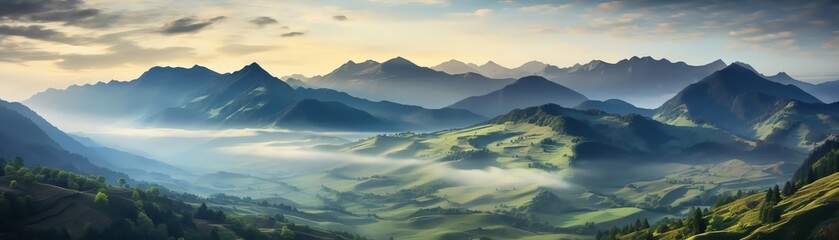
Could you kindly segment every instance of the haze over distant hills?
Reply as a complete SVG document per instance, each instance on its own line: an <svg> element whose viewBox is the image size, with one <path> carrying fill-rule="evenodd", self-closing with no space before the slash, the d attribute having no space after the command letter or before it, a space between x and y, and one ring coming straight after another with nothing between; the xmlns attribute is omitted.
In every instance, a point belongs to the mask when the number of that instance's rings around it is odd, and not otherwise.
<svg viewBox="0 0 839 240"><path fill-rule="evenodd" d="M346 92L352 95L373 100L384 100L426 107L435 108L446 106L458 100L471 96L484 94L494 91L514 81L510 79L492 79L475 73L455 74L450 74L419 66L404 58L398 57L381 63L370 60L359 63L349 61L333 71L323 76L310 78L306 83L312 86L323 88L328 88Z"/></svg>
<svg viewBox="0 0 839 240"><path fill-rule="evenodd" d="M507 68L490 61L483 65L462 62L452 59L431 68L452 74L477 73L492 78L519 78L531 75L543 76L552 81L559 83L583 94L593 99L603 100L614 98L651 108L657 107L667 99L689 84L696 82L713 72L722 69L728 65L719 60L704 65L692 66L682 62L672 62L666 59L657 60L650 57L633 57L613 63L597 60L564 68L536 61L531 61L515 68ZM826 82L819 84L813 84L794 79L785 73L781 72L776 75L764 77L770 80L785 84L792 84L804 90L825 102L832 102L839 101L839 80ZM735 62L731 64L740 64L756 72L750 65L740 62Z"/></svg>
<svg viewBox="0 0 839 240"><path fill-rule="evenodd" d="M457 72L472 72L493 77L509 77L516 78L531 75L541 76L581 93L592 99L604 100L614 98L618 98L636 105L655 107L687 85L693 83L715 71L723 68L727 65L719 60L700 66L692 66L682 62L672 62L666 59L657 60L650 57L633 57L612 63L597 60L564 68L535 61L528 62L519 67L511 69L500 66L491 62L481 66L464 63L454 60L435 66L437 70Z"/></svg>
<svg viewBox="0 0 839 240"><path fill-rule="evenodd" d="M579 93L539 76L530 76L521 78L512 84L506 86L499 90L483 95L466 98L448 106L449 108L464 109L489 117L492 117L506 113L517 108L523 108L540 105L548 103L552 103L567 107L571 107L589 99Z"/></svg>
<svg viewBox="0 0 839 240"><path fill-rule="evenodd" d="M763 74L756 70L750 64L739 62L735 62L731 64L738 64L748 69L769 80L787 85L793 85L809 93L818 98L822 101L827 103L831 103L839 101L839 80L828 81L817 84L801 81L793 78L785 72L778 72L777 74L769 76Z"/></svg>
<svg viewBox="0 0 839 240"><path fill-rule="evenodd" d="M77 115L110 118L153 126L226 127L272 127L308 129L361 131L427 130L469 125L486 119L466 110L445 109L429 109L390 102L375 102L351 96L341 92L325 89L293 88L286 83L272 76L255 62L233 73L219 74L203 67L181 68L168 68L154 67L135 80L127 82L112 82L81 86L72 86L65 90L50 90L37 94L24 102L37 110L64 115ZM320 120L300 123L299 119ZM335 110L322 112L321 108Z"/></svg>

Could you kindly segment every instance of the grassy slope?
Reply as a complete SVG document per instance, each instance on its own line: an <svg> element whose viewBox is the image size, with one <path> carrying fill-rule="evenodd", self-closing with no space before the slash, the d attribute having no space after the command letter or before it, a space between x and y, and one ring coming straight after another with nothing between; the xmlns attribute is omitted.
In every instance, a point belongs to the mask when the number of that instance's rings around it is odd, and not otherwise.
<svg viewBox="0 0 839 240"><path fill-rule="evenodd" d="M783 199L775 206L783 211L780 221L767 224L761 223L759 219L759 206L763 203L764 193L758 193L719 207L713 210L709 219L715 218L724 219L724 229L704 233L688 238L697 240L706 239L808 239L815 232L829 231L827 226L831 225L834 232L839 218L839 173L835 173L827 177L818 180L802 188L792 195ZM675 239L682 228L656 235L656 239ZM626 240L632 236L625 236Z"/></svg>

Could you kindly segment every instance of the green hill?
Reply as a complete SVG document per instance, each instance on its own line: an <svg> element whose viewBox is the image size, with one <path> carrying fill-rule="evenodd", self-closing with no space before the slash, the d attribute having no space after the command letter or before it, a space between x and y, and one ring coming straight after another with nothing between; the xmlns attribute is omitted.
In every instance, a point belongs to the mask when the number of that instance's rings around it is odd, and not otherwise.
<svg viewBox="0 0 839 240"><path fill-rule="evenodd" d="M783 193L775 189L749 195L715 207L709 211L702 212L697 210L694 216L683 220L664 221L654 228L615 234L611 233L599 234L597 239L610 239L614 236L620 239L692 239L697 240L716 239L833 239L839 232L839 169L834 168L839 151L839 146L834 143L822 146L813 152L801 169L817 169L818 175L809 175L810 182L803 178L806 184L798 189L785 186Z"/></svg>
<svg viewBox="0 0 839 240"><path fill-rule="evenodd" d="M732 65L712 74L701 81L687 87L657 109L654 118L659 121L677 126L707 126L721 129L742 136L778 144L807 152L830 135L839 133L839 104L826 104L804 91L792 85L785 85L767 80L756 73L737 64Z"/></svg>
<svg viewBox="0 0 839 240"><path fill-rule="evenodd" d="M407 157L448 161L462 159L466 156L479 155L484 165L499 165L512 168L521 167L544 167L548 170L559 170L574 162L603 160L674 161L703 161L712 162L719 159L729 159L741 157L745 159L765 159L756 157L762 151L774 149L763 148L761 142L750 142L719 130L708 128L682 127L663 124L636 114L621 116L594 110L584 111L565 108L552 104L515 110L478 125L465 128L448 130L425 134L412 134L383 135L344 145L342 151L403 158ZM778 153L770 159L788 157Z"/></svg>
<svg viewBox="0 0 839 240"><path fill-rule="evenodd" d="M129 240L166 239L357 239L361 237L345 233L325 231L291 223L280 214L273 217L251 215L243 217L210 209L204 204L196 208L198 201L206 199L189 194L179 194L152 187L146 189L112 186L107 184L104 177L87 177L63 170L38 166L31 169L24 167L21 159L10 163L0 162L3 167L0 171L0 239L125 239ZM184 202L186 198L193 202Z"/></svg>

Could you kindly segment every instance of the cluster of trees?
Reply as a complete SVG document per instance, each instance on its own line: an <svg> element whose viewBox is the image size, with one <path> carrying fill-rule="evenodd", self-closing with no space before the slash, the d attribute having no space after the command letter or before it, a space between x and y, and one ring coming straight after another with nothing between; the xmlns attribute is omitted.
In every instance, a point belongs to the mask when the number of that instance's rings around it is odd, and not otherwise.
<svg viewBox="0 0 839 240"><path fill-rule="evenodd" d="M779 221L781 216L782 211L775 207L782 199L778 184L774 186L774 188L767 189L764 200L759 209L759 216L761 223L771 223ZM786 182L784 190L784 196L789 196L793 194L795 190L794 189L789 182Z"/></svg>
<svg viewBox="0 0 839 240"><path fill-rule="evenodd" d="M839 172L839 141L835 140L828 140L822 145L813 150L809 156L805 160L801 167L796 172L793 177L792 182L795 186L799 188L805 185L813 182L823 177Z"/></svg>
<svg viewBox="0 0 839 240"><path fill-rule="evenodd" d="M202 219L214 222L224 222L226 218L224 213L220 210L216 211L208 209L206 203L202 203L195 213L194 218L198 219Z"/></svg>
<svg viewBox="0 0 839 240"><path fill-rule="evenodd" d="M743 192L742 190L738 190L735 194L731 195L720 195L716 197L716 201L713 206L715 208L735 201L744 197L752 195L757 193L757 191L755 190L751 190L747 192Z"/></svg>
<svg viewBox="0 0 839 240"><path fill-rule="evenodd" d="M9 221L13 219L21 219L31 213L33 209L33 201L32 197L28 196L16 196L12 194L4 193L0 192L0 223Z"/></svg>
<svg viewBox="0 0 839 240"><path fill-rule="evenodd" d="M614 225L609 231L598 231L595 240L616 240L621 238L621 236L635 232L645 231L645 235L640 239L648 239L652 240L652 231L649 231L651 226L646 218L642 220L637 218L634 224L630 224L624 225L621 229Z"/></svg>
<svg viewBox="0 0 839 240"><path fill-rule="evenodd" d="M0 176L6 176L14 182L18 184L28 185L34 182L44 183L75 190L84 191L98 189L104 189L107 185L103 176L92 176L88 177L65 171L55 168L49 168L38 165L31 169L24 167L24 159L17 157L11 162L6 162L0 159L0 166L3 166Z"/></svg>
<svg viewBox="0 0 839 240"><path fill-rule="evenodd" d="M528 168L533 168L547 170L552 171L557 170L560 168L559 167L553 164L545 162L539 162L533 161L535 162L528 163Z"/></svg>
<svg viewBox="0 0 839 240"><path fill-rule="evenodd" d="M451 151L443 157L438 160L442 161L446 161L469 160L484 160L493 157L494 153L486 149L481 149L477 150L455 151Z"/></svg>
<svg viewBox="0 0 839 240"><path fill-rule="evenodd" d="M698 234L703 233L707 230L708 222L704 219L704 215L708 215L710 211L706 208L704 212L699 208L695 208L691 207L689 215L685 222L685 236L690 236Z"/></svg>

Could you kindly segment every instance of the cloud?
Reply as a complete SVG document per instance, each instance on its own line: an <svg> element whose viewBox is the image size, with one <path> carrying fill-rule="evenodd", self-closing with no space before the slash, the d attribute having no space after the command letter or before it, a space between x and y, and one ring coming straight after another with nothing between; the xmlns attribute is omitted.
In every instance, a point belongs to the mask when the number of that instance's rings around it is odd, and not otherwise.
<svg viewBox="0 0 839 240"><path fill-rule="evenodd" d="M369 0L372 2L376 2L390 4L426 4L430 5L435 4L448 4L448 0Z"/></svg>
<svg viewBox="0 0 839 240"><path fill-rule="evenodd" d="M762 43L774 40L789 38L794 36L793 32L785 31L784 32L772 33L753 37L745 38L742 39L743 41L751 43Z"/></svg>
<svg viewBox="0 0 839 240"><path fill-rule="evenodd" d="M348 20L348 17L344 15L336 15L332 17L334 19L332 20L340 21L344 21Z"/></svg>
<svg viewBox="0 0 839 240"><path fill-rule="evenodd" d="M294 32L289 32L281 34L281 37L292 37L301 36L305 34L306 33L302 32L292 31Z"/></svg>
<svg viewBox="0 0 839 240"><path fill-rule="evenodd" d="M21 63L29 61L33 61L54 60L58 59L59 54L26 47L18 44L8 43L1 43L0 46L1 51L0 52L0 62L6 62Z"/></svg>
<svg viewBox="0 0 839 240"><path fill-rule="evenodd" d="M170 34L175 34L194 33L199 31L205 28L218 21L225 19L225 16L220 16L204 21L200 21L193 17L187 17L178 19L170 23L165 25L161 31L162 33L172 35Z"/></svg>
<svg viewBox="0 0 839 240"><path fill-rule="evenodd" d="M161 61L195 56L194 49L185 47L146 48L141 47L134 44L125 42L114 45L108 48L106 53L98 54L68 54L59 56L62 60L56 64L61 68L74 70L81 69L106 68L121 66L126 64L145 65L153 64Z"/></svg>
<svg viewBox="0 0 839 240"><path fill-rule="evenodd" d="M520 10L528 12L558 12L571 6L570 4L564 4L560 5L552 4L538 4L540 5L536 5L521 7Z"/></svg>
<svg viewBox="0 0 839 240"><path fill-rule="evenodd" d="M474 12L474 13L476 16L483 17L490 15L494 13L494 10L490 9L479 9Z"/></svg>
<svg viewBox="0 0 839 240"><path fill-rule="evenodd" d="M93 8L85 8L83 1L79 0L5 0L0 2L0 20L11 20L37 22L62 22L67 25L73 25L90 28L100 28L109 26L120 16L114 15L103 14L101 10Z"/></svg>
<svg viewBox="0 0 839 240"><path fill-rule="evenodd" d="M32 39L46 41L57 42L69 44L79 44L85 41L80 38L67 37L64 33L50 29L46 29L45 27L37 25L23 26L18 26L0 25L0 36L17 36Z"/></svg>
<svg viewBox="0 0 839 240"><path fill-rule="evenodd" d="M217 50L223 53L233 55L245 55L262 52L273 50L279 48L275 46L246 45L242 44L229 44L218 48Z"/></svg>
<svg viewBox="0 0 839 240"><path fill-rule="evenodd" d="M601 3L597 5L597 8L601 10L609 11L618 9L624 6L625 5L621 2L613 1L614 2L609 2Z"/></svg>
<svg viewBox="0 0 839 240"><path fill-rule="evenodd" d="M275 24L279 23L278 22L276 19L269 17L265 16L261 16L249 21L249 22L254 24L260 27L262 27L266 25Z"/></svg>
<svg viewBox="0 0 839 240"><path fill-rule="evenodd" d="M748 35L760 32L761 30L760 28L752 27L749 27L734 31L729 31L728 35L733 36Z"/></svg>

